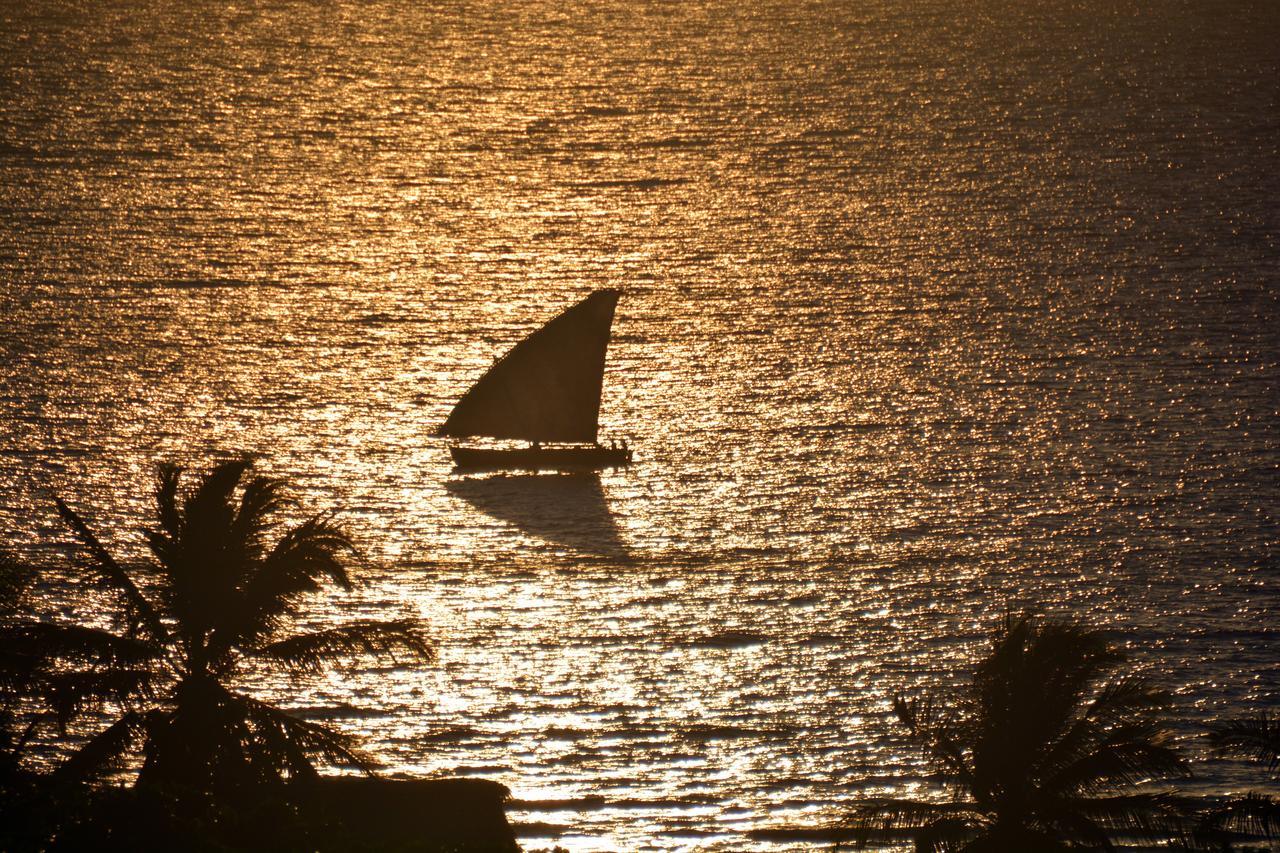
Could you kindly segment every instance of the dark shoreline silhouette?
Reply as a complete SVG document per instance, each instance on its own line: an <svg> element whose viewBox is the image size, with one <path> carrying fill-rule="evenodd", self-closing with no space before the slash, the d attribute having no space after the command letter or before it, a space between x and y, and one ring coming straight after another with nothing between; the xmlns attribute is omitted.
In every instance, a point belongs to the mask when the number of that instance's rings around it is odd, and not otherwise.
<svg viewBox="0 0 1280 853"><path fill-rule="evenodd" d="M108 785L82 789L54 789L33 778L25 791L6 790L0 848L9 851L41 850L74 851L243 851L266 853L285 850L306 850L339 853L356 850L431 853L518 853L520 848L504 810L510 792L500 783L477 779L393 779L350 776L327 776L296 782L237 807L196 810L159 790Z"/></svg>

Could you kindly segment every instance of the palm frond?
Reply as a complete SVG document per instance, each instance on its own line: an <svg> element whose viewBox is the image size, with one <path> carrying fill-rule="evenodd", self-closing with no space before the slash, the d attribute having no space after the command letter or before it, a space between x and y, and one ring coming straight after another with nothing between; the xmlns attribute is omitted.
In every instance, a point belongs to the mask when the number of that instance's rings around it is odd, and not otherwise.
<svg viewBox="0 0 1280 853"><path fill-rule="evenodd" d="M316 671L332 660L343 656L366 655L395 659L398 652L408 653L417 661L433 661L435 654L434 646L416 620L403 619L390 621L356 621L334 628L296 636L263 646L256 650L256 656L268 659L296 669Z"/></svg>
<svg viewBox="0 0 1280 853"><path fill-rule="evenodd" d="M285 533L264 562L264 570L273 569L282 577L315 579L320 576L326 576L343 589L350 589L351 583L340 555L355 552L354 544L345 530L335 522L332 515L326 514L311 517Z"/></svg>
<svg viewBox="0 0 1280 853"><path fill-rule="evenodd" d="M0 708L10 707L22 697L31 693L37 676L48 664L48 657L44 649L37 644L26 641L20 636L20 629L28 620L0 622Z"/></svg>
<svg viewBox="0 0 1280 853"><path fill-rule="evenodd" d="M254 477L245 484L232 523L230 531L232 538L249 546L248 550L255 551L260 546L262 534L270 527L274 515L290 503L286 496L283 480L264 477Z"/></svg>
<svg viewBox="0 0 1280 853"><path fill-rule="evenodd" d="M0 552L0 617L7 617L17 612L21 607L27 591L34 577L34 570L8 553Z"/></svg>
<svg viewBox="0 0 1280 853"><path fill-rule="evenodd" d="M1280 768L1280 718L1273 718L1264 712L1257 717L1223 722L1212 728L1209 737L1212 746L1218 755L1228 755L1265 763L1269 772L1274 773Z"/></svg>
<svg viewBox="0 0 1280 853"><path fill-rule="evenodd" d="M178 616L188 621L201 621L207 609L226 605L216 601L222 592L236 587L250 557L246 543L233 535L235 513L234 490L251 463L247 458L220 463L204 474L184 494L179 491L181 470L173 467L162 468L157 493L158 510L162 517L161 528L148 534L148 542L168 581L165 587L167 600Z"/></svg>
<svg viewBox="0 0 1280 853"><path fill-rule="evenodd" d="M1034 624L1028 617L1007 617L994 638L991 653L976 666L973 684L973 701L977 716L974 729L987 734L984 745L994 755L1025 769L1046 759L1044 752L1068 732L1079 714L1084 697L1109 668L1124 659L1099 636L1074 626L1060 623Z"/></svg>
<svg viewBox="0 0 1280 853"><path fill-rule="evenodd" d="M6 740L5 746L9 749L11 756L16 758L20 761L28 745L36 734L48 721L48 714L36 714L31 717L16 738L12 736L11 730L4 730L4 736ZM1 730L7 727L0 727Z"/></svg>
<svg viewBox="0 0 1280 853"><path fill-rule="evenodd" d="M938 824L947 825L970 832L984 822L982 816L971 803L958 802L948 803L934 803L895 798L873 798L859 801L853 810L850 820L850 828L855 832L855 842L859 848L897 832L918 830Z"/></svg>
<svg viewBox="0 0 1280 853"><path fill-rule="evenodd" d="M233 512L232 495L244 474L252 466L252 459L242 458L220 462L201 477L198 483L187 495L182 508L184 527L196 522L209 522L224 530L228 525L224 522L229 520Z"/></svg>
<svg viewBox="0 0 1280 853"><path fill-rule="evenodd" d="M1109 680L1089 703L1085 713L1090 718L1105 722L1121 722L1132 718L1135 714L1166 708L1170 700L1168 692L1157 688L1147 678L1137 675L1126 675Z"/></svg>
<svg viewBox="0 0 1280 853"><path fill-rule="evenodd" d="M1062 813L1085 818L1095 824L1108 830L1149 838L1166 838L1180 834L1185 830L1191 807L1183 798L1163 793L1141 793L1107 797L1067 798L1062 801Z"/></svg>
<svg viewBox="0 0 1280 853"><path fill-rule="evenodd" d="M907 730L911 738L924 752L925 756L950 783L962 788L972 788L974 779L972 769L961 743L962 735L956 723L954 707L941 707L930 697L909 700L901 695L895 695L893 702L894 714Z"/></svg>
<svg viewBox="0 0 1280 853"><path fill-rule="evenodd" d="M156 684L159 678L155 670L150 668L134 669L114 668L100 671L53 672L43 675L38 688L52 711L60 731L65 732L67 724L76 716L88 709L101 707L105 702L123 703L135 699L153 699L156 694Z"/></svg>
<svg viewBox="0 0 1280 853"><path fill-rule="evenodd" d="M161 531L173 540L179 539L181 533L182 520L177 500L179 483L184 469L180 466L172 464L161 464L157 471L157 479L154 496Z"/></svg>
<svg viewBox="0 0 1280 853"><path fill-rule="evenodd" d="M1135 785L1154 780L1185 778L1191 775L1188 763L1171 745L1171 735L1154 722L1145 721L1116 726L1098 733L1098 740L1089 751L1057 771L1042 783L1044 790L1055 795L1068 796L1103 793L1114 788Z"/></svg>
<svg viewBox="0 0 1280 853"><path fill-rule="evenodd" d="M1107 736L1107 727L1084 714L1076 718L1060 736L1046 747L1036 769L1038 781L1043 790L1052 795L1060 795L1072 781L1067 774L1068 769L1089 758Z"/></svg>
<svg viewBox="0 0 1280 853"><path fill-rule="evenodd" d="M1069 802L1055 802L1047 806L1043 802L1034 817L1034 823L1050 836L1059 839L1068 839L1083 846L1088 850L1114 853L1115 849L1109 830L1092 817L1074 808L1074 804Z"/></svg>
<svg viewBox="0 0 1280 853"><path fill-rule="evenodd" d="M121 636L105 630L79 625L23 620L0 627L0 642L8 651L17 651L42 662L59 661L107 666L132 666L156 661L164 655L164 647L150 641Z"/></svg>
<svg viewBox="0 0 1280 853"><path fill-rule="evenodd" d="M285 532L267 556L255 569L244 585L234 612L220 627L222 645L252 645L280 628L282 618L292 613L300 596L318 590L321 578L328 577L344 589L349 589L351 585L344 566L343 553L355 553L350 536L328 516L316 516Z"/></svg>
<svg viewBox="0 0 1280 853"><path fill-rule="evenodd" d="M159 509L170 520L152 535L153 548L175 583L189 585L188 592L200 595L205 587L216 589L219 584L233 585L239 581L239 573L252 557L250 544L236 527L237 504L235 491L252 463L251 459L236 459L217 464L180 492L178 480L180 469L163 469L158 499L169 505Z"/></svg>
<svg viewBox="0 0 1280 853"><path fill-rule="evenodd" d="M1084 759L1104 741L1113 727L1144 718L1150 712L1164 707L1168 700L1167 694L1157 690L1143 677L1124 676L1107 681L1086 703L1084 695L1077 695L1075 699L1076 711L1068 715L1066 726L1054 737L1046 739L1046 747L1039 763L1038 775L1055 791L1062 790L1053 780L1065 772L1067 768Z"/></svg>
<svg viewBox="0 0 1280 853"><path fill-rule="evenodd" d="M1270 841L1280 838L1280 802L1271 796L1252 792L1229 800L1205 813L1195 833L1196 837L1202 840L1215 838L1229 831L1262 837Z"/></svg>
<svg viewBox="0 0 1280 853"><path fill-rule="evenodd" d="M158 641L163 642L167 639L167 633L157 611L126 572L95 536L81 517L59 498L54 499L60 515L88 550L93 558L92 564L105 584L119 592L123 597L132 622L145 628L148 634Z"/></svg>
<svg viewBox="0 0 1280 853"><path fill-rule="evenodd" d="M54 770L56 779L68 781L91 781L117 767L125 755L138 746L145 734L145 721L140 713L130 710L110 726L92 738Z"/></svg>
<svg viewBox="0 0 1280 853"><path fill-rule="evenodd" d="M269 778L278 779L285 774L294 779L315 779L318 774L303 742L291 735L289 725L260 707L250 707L242 701L248 723L245 729L250 733L243 744L250 765L258 768ZM271 708L281 715L290 716L279 709Z"/></svg>
<svg viewBox="0 0 1280 853"><path fill-rule="evenodd" d="M260 748L279 748L291 767L296 759L289 756L289 751L296 750L298 754L314 754L333 764L354 767L371 775L378 765L373 758L358 748L357 738L321 724L303 720L269 704L239 695L257 735Z"/></svg>
<svg viewBox="0 0 1280 853"><path fill-rule="evenodd" d="M964 844L977 833L977 824L971 819L963 817L942 817L920 828L913 836L914 848L917 853L949 853L962 850Z"/></svg>
<svg viewBox="0 0 1280 853"><path fill-rule="evenodd" d="M1069 726L1049 743L1037 768L1037 774L1045 791L1053 795L1068 794L1071 785L1079 784L1085 761L1111 737L1116 726L1146 719L1150 712L1164 706L1168 695L1155 689L1144 678L1125 676L1107 682L1078 714L1074 714ZM1147 734L1165 736L1157 729L1147 729ZM1168 775L1184 775L1178 772Z"/></svg>

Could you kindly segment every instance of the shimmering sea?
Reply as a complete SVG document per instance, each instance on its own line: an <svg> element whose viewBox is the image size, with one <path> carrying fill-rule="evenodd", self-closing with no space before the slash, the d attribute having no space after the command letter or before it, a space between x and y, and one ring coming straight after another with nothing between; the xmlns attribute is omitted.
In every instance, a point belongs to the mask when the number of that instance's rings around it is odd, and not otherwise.
<svg viewBox="0 0 1280 853"><path fill-rule="evenodd" d="M155 463L256 453L260 469L289 479L305 510L336 510L362 546L358 591L317 596L308 621L419 615L439 639L438 664L354 668L297 682L267 671L244 687L301 715L359 733L390 774L484 776L512 788L511 813L527 850L775 850L813 843L748 833L837 822L858 795L921 795L931 780L891 724L890 696L954 684L1004 612L1029 610L1099 627L1175 695L1169 715L1196 756L1203 724L1280 706L1280 8L1273 3L816 0L809 2L201 2L0 3L0 523L6 548L54 560L68 540L52 506L62 496L124 554L140 554ZM604 287L622 289L606 373L601 436L628 440L636 464L594 476L457 476L435 427L494 358L566 306ZM1217 795L1256 785L1244 765L1207 761L1189 789ZM46 599L56 613L79 607L51 580Z"/></svg>

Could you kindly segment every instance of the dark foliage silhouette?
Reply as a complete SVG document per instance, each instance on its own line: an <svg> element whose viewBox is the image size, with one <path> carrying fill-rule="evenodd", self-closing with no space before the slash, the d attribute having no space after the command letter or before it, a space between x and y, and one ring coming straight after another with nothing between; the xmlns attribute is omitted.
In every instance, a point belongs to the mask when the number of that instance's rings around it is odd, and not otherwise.
<svg viewBox="0 0 1280 853"><path fill-rule="evenodd" d="M40 776L26 767L27 749L52 719L39 702L45 680L53 675L41 664L40 657L19 645L6 642L5 636L29 622L25 609L28 602L27 594L33 575L31 568L6 554L0 554L0 850L37 849L49 833L55 805Z"/></svg>
<svg viewBox="0 0 1280 853"><path fill-rule="evenodd" d="M1231 799L1206 813L1198 831L1198 836L1203 846L1213 849L1231 850L1230 833L1235 832L1264 838L1271 842L1280 838L1280 803L1272 796L1253 792ZM1254 718L1224 722L1210 729L1209 740L1216 754L1256 761L1275 782L1280 768L1280 721L1263 712Z"/></svg>
<svg viewBox="0 0 1280 853"><path fill-rule="evenodd" d="M253 475L248 460L220 463L187 486L181 467L161 467L155 494L157 524L146 532L147 558L127 563L114 558L81 515L60 500L57 509L81 545L81 566L115 605L111 629L55 622L17 621L5 626L5 644L56 677L42 686L55 720L63 724L87 708L119 709L117 720L91 737L55 771L55 779L92 780L119 766L132 751L142 749L137 785L175 796L215 800L249 793L291 779L314 777L316 760L371 770L372 764L350 737L326 725L302 720L236 689L249 662L310 672L352 655L406 656L415 662L431 658L433 648L415 620L357 621L319 631L295 632L300 599L330 583L349 588L347 562L353 551L351 541L330 516L315 516L290 527L280 519L288 503L281 480Z"/></svg>
<svg viewBox="0 0 1280 853"><path fill-rule="evenodd" d="M36 688L38 677L37 660L22 647L7 643L0 636L0 791L9 792L22 778L21 766L26 746L40 724L39 716L30 716L26 706ZM0 633L10 633L26 620L22 613L31 576L29 569L7 554L0 554Z"/></svg>
<svg viewBox="0 0 1280 853"><path fill-rule="evenodd" d="M976 665L971 682L954 696L912 699L896 696L892 707L897 720L954 797L947 803L885 798L861 802L854 816L861 846L877 833L893 830L911 832L917 851L1041 851L1075 849L1112 850L1117 834L1154 838L1177 834L1182 810L1171 795L1138 788L1145 783L1187 776L1189 771L1155 716L1167 699L1140 676L1116 673L1125 656L1095 633L1074 626L1008 617L996 631L991 651Z"/></svg>

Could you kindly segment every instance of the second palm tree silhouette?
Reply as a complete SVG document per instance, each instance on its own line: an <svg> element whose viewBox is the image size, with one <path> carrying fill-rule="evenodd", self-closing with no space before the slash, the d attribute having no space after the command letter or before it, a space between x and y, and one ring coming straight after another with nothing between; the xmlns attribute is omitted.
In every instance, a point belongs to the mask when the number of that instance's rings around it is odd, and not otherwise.
<svg viewBox="0 0 1280 853"><path fill-rule="evenodd" d="M1167 698L1138 675L1113 673L1126 658L1096 633L1069 625L1007 617L995 634L991 652L977 664L970 684L957 695L946 698L894 699L894 715L954 797L945 802L887 799L866 800L858 805L854 820L863 846L876 831L910 831L918 851L965 851L969 853L1064 850L1072 843L1111 851L1113 833L1165 838L1179 831L1182 812L1176 800L1165 792L1135 789L1138 784L1190 775L1157 716Z"/></svg>

